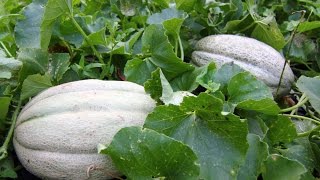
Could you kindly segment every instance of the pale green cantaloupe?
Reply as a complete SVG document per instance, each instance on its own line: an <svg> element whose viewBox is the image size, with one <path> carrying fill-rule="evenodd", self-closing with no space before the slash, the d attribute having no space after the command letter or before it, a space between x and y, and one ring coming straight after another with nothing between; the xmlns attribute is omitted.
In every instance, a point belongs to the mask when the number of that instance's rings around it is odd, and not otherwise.
<svg viewBox="0 0 320 180"><path fill-rule="evenodd" d="M68 83L53 87L46 90L35 97L23 108L17 120L13 141L15 150L20 161L25 168L36 176L45 179L108 179L113 177L122 175L115 169L110 158L97 152L98 143L109 144L117 131L126 126L142 126L147 115L155 106L155 102L144 91L144 87L130 82L120 81L83 80Z"/></svg>
<svg viewBox="0 0 320 180"><path fill-rule="evenodd" d="M283 67L285 63L285 60L281 54L270 46L255 39L236 35L229 35L223 34L221 35L214 35L208 36L198 41L196 45L195 50L192 54L192 63L198 66L202 66L210 62L215 62L218 68L227 63L233 63L238 65L245 70L250 72L258 79L262 81L271 88L274 96L275 96ZM278 95L282 95L286 94L290 91L292 83L294 82L294 74L287 63L283 76L279 90Z"/></svg>

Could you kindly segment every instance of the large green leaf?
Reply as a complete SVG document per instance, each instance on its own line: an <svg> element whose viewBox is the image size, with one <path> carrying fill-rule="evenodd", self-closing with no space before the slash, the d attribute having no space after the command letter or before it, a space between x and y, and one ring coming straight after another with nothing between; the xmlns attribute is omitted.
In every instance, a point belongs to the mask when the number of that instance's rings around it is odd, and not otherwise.
<svg viewBox="0 0 320 180"><path fill-rule="evenodd" d="M264 164L266 165L262 174L264 180L284 180L288 179L293 180L300 180L301 176L305 173L307 172L306 168L300 163L297 161L289 159L277 154L273 154L268 156L268 158Z"/></svg>
<svg viewBox="0 0 320 180"><path fill-rule="evenodd" d="M21 48L41 48L42 41L41 32L41 28L40 28L44 14L45 8L44 8L47 2L47 0L36 0L32 2L32 3L25 7L22 13L23 14L25 18L19 21L18 22L15 27L15 36L16 44Z"/></svg>
<svg viewBox="0 0 320 180"><path fill-rule="evenodd" d="M310 143L310 142L307 137L303 137L305 138L299 138L295 139L292 143L288 144L286 149L279 149L280 153L284 156L288 158L296 160L303 164L311 173L315 168L318 171L320 171L320 161L316 158L317 154L315 154Z"/></svg>
<svg viewBox="0 0 320 180"><path fill-rule="evenodd" d="M223 106L223 104L221 100L205 93L201 93L198 97L186 97L180 106L171 105L167 106L157 106L152 113L148 115L144 126L165 134L185 143L189 145L197 155L200 161L201 169L200 174L200 178L207 179L234 179L237 175L241 164L244 162L248 146L246 138L247 134L247 124L239 119L241 118L231 114L224 116L221 113Z"/></svg>
<svg viewBox="0 0 320 180"><path fill-rule="evenodd" d="M18 60L19 60L23 63L23 67L20 73L20 82L24 82L23 81L28 75L37 74L43 74L47 72L49 67L49 56L47 51L40 49L22 49L20 53L18 55Z"/></svg>
<svg viewBox="0 0 320 180"><path fill-rule="evenodd" d="M286 44L285 40L283 35L278 27L277 23L274 21L273 21L268 24L263 23L259 21L258 21L251 35L253 37L269 45L275 49L278 50L282 49Z"/></svg>
<svg viewBox="0 0 320 180"><path fill-rule="evenodd" d="M24 100L31 97L36 95L40 92L52 86L50 79L51 78L47 75L43 75L35 74L36 75L31 75L27 77L24 81L22 87L20 100Z"/></svg>
<svg viewBox="0 0 320 180"><path fill-rule="evenodd" d="M288 143L290 142L297 137L297 133L296 130L295 125L288 117L280 115L276 116L266 116L264 120L269 129L267 133L267 136L273 145L275 144Z"/></svg>
<svg viewBox="0 0 320 180"><path fill-rule="evenodd" d="M109 146L100 145L99 149L100 153L109 155L118 169L130 179L149 179L163 177L170 179L184 180L187 179L197 179L199 172L199 167L196 156L190 148L184 144L169 137L149 129L143 129L139 127L127 127L122 129L115 135L113 140Z"/></svg>
<svg viewBox="0 0 320 180"><path fill-rule="evenodd" d="M47 49L50 42L53 26L60 16L72 12L72 0L36 0L29 4L23 11L24 19L18 22L15 28L15 36L17 45L21 48L34 48Z"/></svg>
<svg viewBox="0 0 320 180"><path fill-rule="evenodd" d="M262 166L263 162L268 156L268 145L259 138L259 136L252 134L248 134L247 139L248 139L249 147L247 154L245 163L244 163L239 172L237 179L240 180L256 180L261 172L262 172Z"/></svg>
<svg viewBox="0 0 320 180"><path fill-rule="evenodd" d="M263 82L259 81L252 75L248 72L242 72L232 77L228 85L228 92L230 97L229 97L228 101L236 104L247 100L259 100L264 99L266 98L273 99L272 93L271 92L269 88Z"/></svg>
<svg viewBox="0 0 320 180"><path fill-rule="evenodd" d="M300 91L306 93L307 98L308 97L311 104L314 109L319 113L320 113L320 79L319 77L309 78L311 77L302 76L298 79L297 84L296 84Z"/></svg>
<svg viewBox="0 0 320 180"><path fill-rule="evenodd" d="M269 98L264 98L266 99L256 100L252 100L252 99L241 102L236 106L238 109L255 111L258 112L270 115L276 115L279 113L280 109L280 108L275 101Z"/></svg>
<svg viewBox="0 0 320 180"><path fill-rule="evenodd" d="M238 65L231 63L233 64L227 64L229 63L222 65L213 76L213 82L219 83L220 85L220 90L226 94L228 93L227 90L227 89L229 82L233 77L241 72L244 72L243 68L242 70Z"/></svg>
<svg viewBox="0 0 320 180"><path fill-rule="evenodd" d="M151 73L157 69L157 66L153 64L149 57L143 60L137 58L129 61L127 63L125 67L125 71L124 73L126 77L127 80L130 81L143 85L147 80L151 78Z"/></svg>
<svg viewBox="0 0 320 180"><path fill-rule="evenodd" d="M46 49L48 46L50 42L53 27L54 23L58 20L59 17L68 13L68 14L72 15L72 0L48 0L48 1L45 7L44 13L40 27L41 44L41 48Z"/></svg>

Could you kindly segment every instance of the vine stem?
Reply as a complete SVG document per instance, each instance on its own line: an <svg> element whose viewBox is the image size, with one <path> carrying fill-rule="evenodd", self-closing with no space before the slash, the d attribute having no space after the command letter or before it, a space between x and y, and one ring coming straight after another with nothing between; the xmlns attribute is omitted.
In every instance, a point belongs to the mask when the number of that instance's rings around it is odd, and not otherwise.
<svg viewBox="0 0 320 180"><path fill-rule="evenodd" d="M285 114L281 114L284 116L295 118L299 118L300 119L312 121L314 123L318 125L320 125L320 122L314 119L308 117L297 115Z"/></svg>
<svg viewBox="0 0 320 180"><path fill-rule="evenodd" d="M301 23L303 18L304 18L306 11L304 10L298 12L302 12L302 15L300 19L299 18L299 23L295 29L294 30L290 39L287 55L287 56L291 54L290 53L293 41L296 34L297 30ZM283 76L284 74L285 68L288 63L286 59L288 58L286 58L283 66L279 81L278 86L276 92L276 96L278 95L279 91L282 81Z"/></svg>
<svg viewBox="0 0 320 180"><path fill-rule="evenodd" d="M179 57L183 60L181 61L184 61L184 51L182 43L182 41L179 35L178 34L178 39L181 56L180 54L181 57Z"/></svg>
<svg viewBox="0 0 320 180"><path fill-rule="evenodd" d="M298 103L295 105L291 107L280 110L280 112L288 112L296 109L304 105L309 99L307 98L305 93L304 92L300 99Z"/></svg>
<svg viewBox="0 0 320 180"><path fill-rule="evenodd" d="M19 100L18 105L15 110L12 117L12 123L10 127L10 129L6 138L3 144L0 148L0 161L8 156L8 154L7 150L12 137L16 122L18 115L19 114L22 102L23 101Z"/></svg>
<svg viewBox="0 0 320 180"><path fill-rule="evenodd" d="M317 127L309 131L304 132L302 133L298 133L298 137L304 137L308 136L311 132L315 131L320 130L320 126Z"/></svg>
<svg viewBox="0 0 320 180"><path fill-rule="evenodd" d="M91 42L89 38L85 32L83 30L76 20L74 19L73 15L70 14L69 18L70 17L72 21L72 22L76 27L77 29L82 35L85 39L88 44L91 48L94 53L94 54L98 59L101 64L105 64L103 59L100 53L99 53ZM107 67L103 66L102 67L103 72L107 72L105 68ZM107 76L110 78L109 72L108 70Z"/></svg>
<svg viewBox="0 0 320 180"><path fill-rule="evenodd" d="M13 56L10 52L6 47L4 43L1 41L0 42L0 43L3 48L9 57L13 57Z"/></svg>

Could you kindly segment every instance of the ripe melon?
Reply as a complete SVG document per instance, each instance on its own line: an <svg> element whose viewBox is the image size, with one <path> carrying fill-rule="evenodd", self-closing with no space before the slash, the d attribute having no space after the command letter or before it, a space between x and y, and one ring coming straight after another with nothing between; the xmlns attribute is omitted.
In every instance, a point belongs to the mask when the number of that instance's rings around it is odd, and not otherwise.
<svg viewBox="0 0 320 180"><path fill-rule="evenodd" d="M271 88L273 95L275 95L285 61L285 60L281 54L270 46L255 39L236 35L229 35L223 34L221 35L213 35L205 37L197 42L195 50L192 54L192 62L198 66L202 66L210 62L215 62L218 68L227 63L233 63L238 65L245 70L250 72L258 79L262 81ZM286 64L283 76L279 90L279 95L283 95L289 92L294 81L294 75L289 65Z"/></svg>
<svg viewBox="0 0 320 180"><path fill-rule="evenodd" d="M19 115L15 128L13 141L15 150L20 161L25 168L36 176L46 179L111 179L112 177L121 175L115 168L112 163L111 158L97 153L97 146L99 143L106 144L110 143L117 131L126 126L142 126L147 115L155 106L155 102L144 91L144 87L130 82L120 81L83 80L68 83L47 89L35 97L24 107Z"/></svg>

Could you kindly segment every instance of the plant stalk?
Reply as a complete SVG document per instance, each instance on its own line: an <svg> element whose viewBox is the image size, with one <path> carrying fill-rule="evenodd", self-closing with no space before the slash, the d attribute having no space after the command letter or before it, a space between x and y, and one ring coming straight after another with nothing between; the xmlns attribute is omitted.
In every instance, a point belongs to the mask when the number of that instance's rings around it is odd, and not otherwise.
<svg viewBox="0 0 320 180"><path fill-rule="evenodd" d="M309 136L310 133L314 131L320 130L320 126L317 127L309 131L304 132L302 133L298 133L298 137L304 137Z"/></svg>
<svg viewBox="0 0 320 180"><path fill-rule="evenodd" d="M300 119L312 121L314 123L318 125L320 125L320 121L318 121L314 119L308 117L297 115L283 114L281 115L294 118L299 118Z"/></svg>
<svg viewBox="0 0 320 180"><path fill-rule="evenodd" d="M280 110L280 112L284 113L282 112L288 112L296 109L302 106L309 100L306 96L305 93L301 96L301 97L298 103L295 105L291 107Z"/></svg>
<svg viewBox="0 0 320 180"><path fill-rule="evenodd" d="M0 148L0 161L4 159L8 156L8 147L10 142L13 135L14 130L17 118L20 111L21 106L22 102L23 101L19 100L18 105L15 110L12 117L12 123L10 127L10 129L6 138L3 144Z"/></svg>
<svg viewBox="0 0 320 180"><path fill-rule="evenodd" d="M77 29L82 35L85 39L85 40L91 48L94 53L94 54L98 59L101 64L105 64L103 59L100 53L99 53L91 42L89 38L85 32L83 30L76 20L74 18L71 14L70 17L73 23L76 27ZM108 78L110 73L110 72L105 69L107 67L103 66L102 67L103 72L108 72Z"/></svg>
<svg viewBox="0 0 320 180"><path fill-rule="evenodd" d="M299 23L295 29L294 30L292 34L288 49L287 55L286 57L289 55L290 55L290 53L293 41L296 34L297 30L301 23L303 18L304 18L306 11L304 10L298 12L302 12L302 16L300 18ZM286 65L288 64L287 59L287 58L285 58L285 60L282 70L279 81L278 86L276 91L276 95L277 97L282 81L282 80L284 73Z"/></svg>
<svg viewBox="0 0 320 180"><path fill-rule="evenodd" d="M1 41L0 42L0 43L3 48L9 57L13 57L13 56L10 52L6 47L4 43Z"/></svg>
<svg viewBox="0 0 320 180"><path fill-rule="evenodd" d="M178 34L178 39L180 51L181 55L180 53L180 58L181 58L183 62L184 60L184 51L181 39L179 35Z"/></svg>

